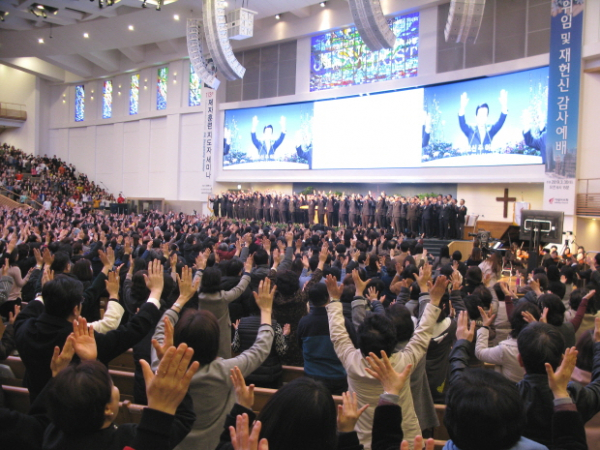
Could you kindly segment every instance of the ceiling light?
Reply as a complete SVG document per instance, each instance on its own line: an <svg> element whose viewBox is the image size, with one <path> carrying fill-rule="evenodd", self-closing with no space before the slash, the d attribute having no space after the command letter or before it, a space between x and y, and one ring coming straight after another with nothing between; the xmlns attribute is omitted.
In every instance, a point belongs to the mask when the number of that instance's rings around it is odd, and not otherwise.
<svg viewBox="0 0 600 450"><path fill-rule="evenodd" d="M87 39L88 37L89 39L89 34L87 33L83 33L83 37Z"/></svg>
<svg viewBox="0 0 600 450"><path fill-rule="evenodd" d="M179 21L180 19L179 15L177 14L176 13L173 17L175 21Z"/></svg>
<svg viewBox="0 0 600 450"><path fill-rule="evenodd" d="M320 3L320 7L324 8L326 5L326 1L324 1Z"/></svg>
<svg viewBox="0 0 600 450"><path fill-rule="evenodd" d="M156 11L160 11L163 5L163 0L157 0L157 2Z"/></svg>
<svg viewBox="0 0 600 450"><path fill-rule="evenodd" d="M128 27L129 31L134 31L134 27L133 25L129 25Z"/></svg>
<svg viewBox="0 0 600 450"><path fill-rule="evenodd" d="M0 11L0 21L3 22L4 22L5 18L9 13L10 12Z"/></svg>
<svg viewBox="0 0 600 450"><path fill-rule="evenodd" d="M38 41L39 44L43 44L44 43L44 39L43 38L39 38Z"/></svg>
<svg viewBox="0 0 600 450"><path fill-rule="evenodd" d="M276 20L280 20L281 18L281 14L276 14L275 17Z"/></svg>

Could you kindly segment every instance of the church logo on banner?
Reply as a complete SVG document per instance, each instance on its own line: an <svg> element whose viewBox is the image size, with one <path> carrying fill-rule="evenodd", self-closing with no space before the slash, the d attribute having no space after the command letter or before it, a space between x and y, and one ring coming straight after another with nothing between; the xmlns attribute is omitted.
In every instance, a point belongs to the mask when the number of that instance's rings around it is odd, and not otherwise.
<svg viewBox="0 0 600 450"><path fill-rule="evenodd" d="M548 101L548 119L546 129L546 149L544 197L544 210L563 211L566 215L575 215L576 183L576 165L577 155L582 43L584 0L551 0L551 28Z"/></svg>
<svg viewBox="0 0 600 450"><path fill-rule="evenodd" d="M200 194L200 201L206 202L213 192L214 174L214 165L215 161L214 156L215 147L214 132L215 90L204 86L202 95L204 106L203 123L204 123L203 146L203 163L201 179Z"/></svg>

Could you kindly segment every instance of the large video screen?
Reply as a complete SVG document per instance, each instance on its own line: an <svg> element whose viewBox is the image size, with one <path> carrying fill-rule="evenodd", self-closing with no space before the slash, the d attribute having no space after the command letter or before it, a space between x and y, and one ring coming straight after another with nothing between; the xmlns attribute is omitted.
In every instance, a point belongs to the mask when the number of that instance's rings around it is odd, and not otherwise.
<svg viewBox="0 0 600 450"><path fill-rule="evenodd" d="M548 68L541 68L511 74L429 87L330 100L225 111L223 170L396 168L446 166L478 166L542 164L547 111Z"/></svg>

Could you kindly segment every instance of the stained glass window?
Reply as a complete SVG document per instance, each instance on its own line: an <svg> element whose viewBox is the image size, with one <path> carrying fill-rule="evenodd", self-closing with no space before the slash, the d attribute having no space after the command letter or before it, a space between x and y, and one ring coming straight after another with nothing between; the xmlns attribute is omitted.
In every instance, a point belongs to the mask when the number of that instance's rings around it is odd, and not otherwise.
<svg viewBox="0 0 600 450"><path fill-rule="evenodd" d="M199 106L201 103L201 91L202 83L199 76L195 72L192 64L190 62L190 69L189 92L189 106Z"/></svg>
<svg viewBox="0 0 600 450"><path fill-rule="evenodd" d="M105 80L103 86L103 106L102 119L112 118L112 94L113 88L111 80Z"/></svg>
<svg viewBox="0 0 600 450"><path fill-rule="evenodd" d="M342 29L313 37L311 41L311 68L310 91L326 90L339 87L412 77L417 76L418 62L419 22L419 12L386 20L396 37L394 48L371 52L361 38L355 27Z"/></svg>
<svg viewBox="0 0 600 450"><path fill-rule="evenodd" d="M78 122L84 121L85 111L85 92L84 85L76 85L75 88L75 121Z"/></svg>
<svg viewBox="0 0 600 450"><path fill-rule="evenodd" d="M163 67L158 69L157 86L157 110L162 110L166 109L167 103L167 97L168 75L168 67Z"/></svg>
<svg viewBox="0 0 600 450"><path fill-rule="evenodd" d="M139 90L140 74L135 74L131 76L130 92L129 99L129 114L132 115L138 114L139 102Z"/></svg>

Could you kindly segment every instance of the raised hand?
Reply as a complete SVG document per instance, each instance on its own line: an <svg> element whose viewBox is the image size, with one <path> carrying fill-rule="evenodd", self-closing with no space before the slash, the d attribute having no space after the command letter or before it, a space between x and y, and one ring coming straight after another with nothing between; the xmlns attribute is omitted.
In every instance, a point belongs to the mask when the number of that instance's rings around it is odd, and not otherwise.
<svg viewBox="0 0 600 450"><path fill-rule="evenodd" d="M176 276L179 287L179 291L180 293L177 302L181 307L195 295L199 286L200 280L198 277L194 282L193 278L192 269L185 265L182 269L182 274Z"/></svg>
<svg viewBox="0 0 600 450"><path fill-rule="evenodd" d="M485 311L482 307L478 306L482 319L483 323L483 326L487 326L488 327L492 325L496 317L496 315L491 313L491 310L489 313Z"/></svg>
<svg viewBox="0 0 600 450"><path fill-rule="evenodd" d="M441 303L441 300L446 291L448 283L446 276L441 275L436 278L435 284L433 284L428 280L427 284L430 296L430 301L432 305L437 306Z"/></svg>
<svg viewBox="0 0 600 450"><path fill-rule="evenodd" d="M271 290L271 280L268 278L266 278L259 283L258 292L253 292L253 295L257 304L261 311L261 312L271 314L274 295L276 290L275 284Z"/></svg>
<svg viewBox="0 0 600 450"><path fill-rule="evenodd" d="M428 292L428 283L431 279L432 269L431 264L425 263L421 268L418 275L416 276L418 284L422 293Z"/></svg>
<svg viewBox="0 0 600 450"><path fill-rule="evenodd" d="M193 375L197 372L200 367L199 362L195 361L190 365L194 353L193 349L182 343L178 348L170 347L162 358L155 376L153 373L147 361L140 360L146 386L146 390L148 401L148 407L169 414L174 415L179 405L188 391Z"/></svg>
<svg viewBox="0 0 600 450"><path fill-rule="evenodd" d="M73 321L73 344L75 352L82 360L95 360L97 357L97 347L93 327L88 325L86 319L80 316L78 319Z"/></svg>
<svg viewBox="0 0 600 450"><path fill-rule="evenodd" d="M43 252L43 260L44 264L48 266L48 267L53 263L54 259L54 254L53 256L48 248L45 248Z"/></svg>
<svg viewBox="0 0 600 450"><path fill-rule="evenodd" d="M464 339L472 342L473 341L476 325L475 321L471 321L469 324L469 317L467 311L461 311L458 318L456 336L458 340Z"/></svg>
<svg viewBox="0 0 600 450"><path fill-rule="evenodd" d="M52 373L53 378L61 371L69 365L75 353L73 340L73 336L71 333L67 338L63 347L62 352L58 346L55 346L52 357L51 361L50 366Z"/></svg>
<svg viewBox="0 0 600 450"><path fill-rule="evenodd" d="M43 287L47 282L54 280L54 271L50 269L50 266L48 266L44 269L42 277L42 281L41 282Z"/></svg>
<svg viewBox="0 0 600 450"><path fill-rule="evenodd" d="M244 266L244 270L245 272L250 273L252 270L254 262L254 257L253 255L249 255L245 262Z"/></svg>
<svg viewBox="0 0 600 450"><path fill-rule="evenodd" d="M362 280L357 269L352 270L352 276L355 286L355 295L358 296L363 296L363 293L368 283L367 282Z"/></svg>
<svg viewBox="0 0 600 450"><path fill-rule="evenodd" d="M9 320L9 324L14 325L14 323L19 313L20 313L21 307L20 305L15 305L14 308L14 312L9 312L8 314Z"/></svg>
<svg viewBox="0 0 600 450"><path fill-rule="evenodd" d="M109 294L109 298L119 299L120 278L117 271L109 272L107 279L105 281L106 289Z"/></svg>
<svg viewBox="0 0 600 450"><path fill-rule="evenodd" d="M368 404L364 405L359 410L357 400L356 393L346 392L342 392L342 405L338 405L337 426L338 432L342 433L345 432L352 432L360 416L369 406Z"/></svg>
<svg viewBox="0 0 600 450"><path fill-rule="evenodd" d="M148 268L148 275L144 275L145 282L147 287L150 291L150 298L160 299L164 286L164 281L163 268L160 260L156 259L149 263Z"/></svg>
<svg viewBox="0 0 600 450"><path fill-rule="evenodd" d="M173 346L174 327L171 321L168 317L164 317L163 321L164 323L164 332L162 346L156 339L152 339L151 343L156 352L158 360L161 360L169 348Z"/></svg>
<svg viewBox="0 0 600 450"><path fill-rule="evenodd" d="M405 369L400 373L396 372L388 358L386 352L382 350L381 353L381 359L371 352L366 358L371 368L364 368L370 375L380 381L385 392L395 395L399 395L400 390L401 391L410 375L412 368L411 364L407 365Z"/></svg>
<svg viewBox="0 0 600 450"><path fill-rule="evenodd" d="M337 279L333 275L329 274L325 277L325 282L330 298L335 299L340 299L343 292L343 286L338 286Z"/></svg>
<svg viewBox="0 0 600 450"><path fill-rule="evenodd" d="M253 425L251 433L249 433L249 420L248 416L245 412L243 415L238 415L236 419L236 427L230 426L229 428L232 446L233 446L234 450L268 450L268 442L266 438L261 439L259 438L262 425L260 421L255 421Z"/></svg>
<svg viewBox="0 0 600 450"><path fill-rule="evenodd" d="M247 386L244 378L239 368L236 366L230 370L230 378L232 382L234 388L236 399L236 403L250 410L251 410L254 404L254 384Z"/></svg>
<svg viewBox="0 0 600 450"><path fill-rule="evenodd" d="M545 363L545 366L548 378L548 384L554 395L554 398L566 398L570 396L567 390L567 386L570 381L576 364L578 351L577 351L576 347L566 348L561 364L555 373L550 363Z"/></svg>
<svg viewBox="0 0 600 450"><path fill-rule="evenodd" d="M289 336L291 332L291 326L288 322L288 324L284 324L284 325L282 328L282 334L285 336Z"/></svg>

